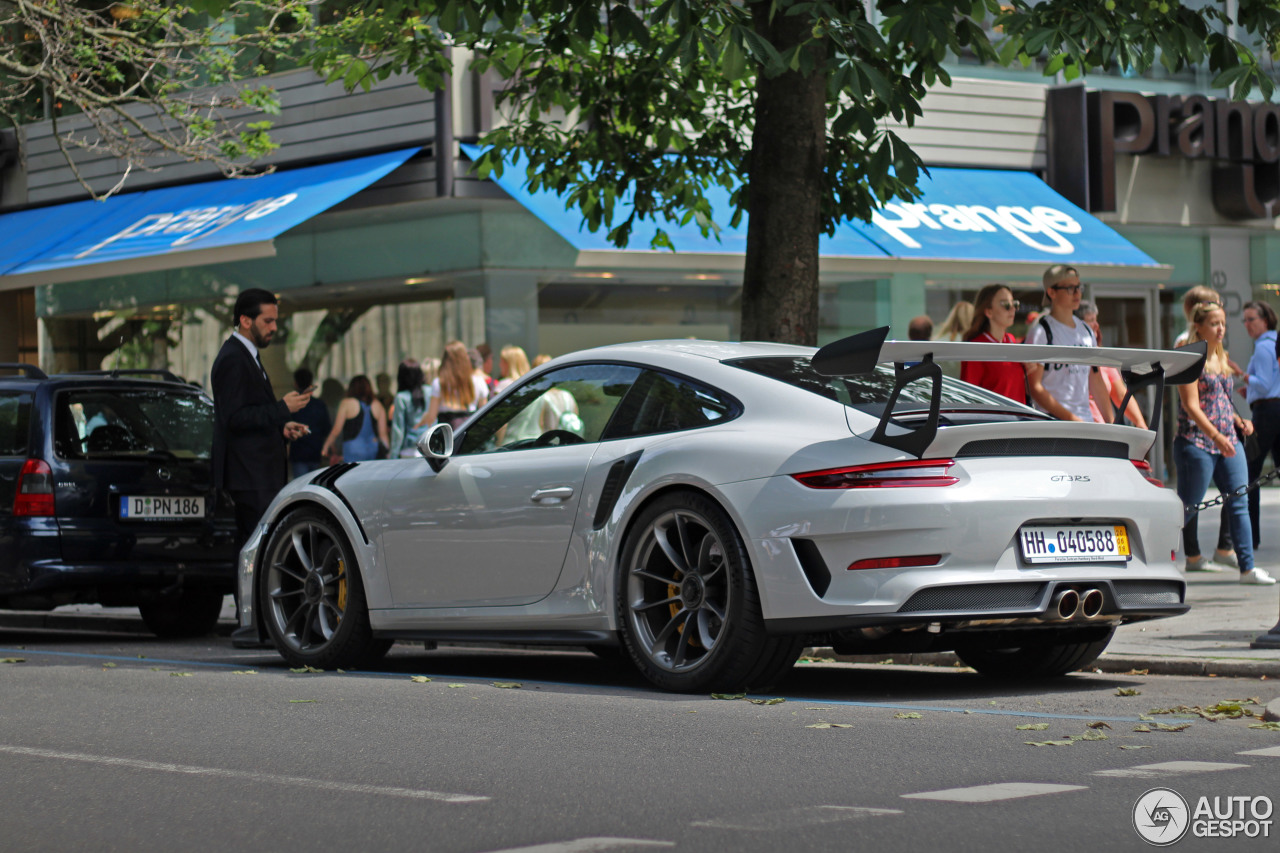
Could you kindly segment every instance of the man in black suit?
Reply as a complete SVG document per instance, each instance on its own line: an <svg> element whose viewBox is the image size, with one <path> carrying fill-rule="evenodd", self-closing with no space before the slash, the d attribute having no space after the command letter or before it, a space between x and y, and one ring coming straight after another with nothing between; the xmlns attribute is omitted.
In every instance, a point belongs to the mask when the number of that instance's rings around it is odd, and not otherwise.
<svg viewBox="0 0 1280 853"><path fill-rule="evenodd" d="M309 403L310 393L291 392L277 400L258 353L271 343L278 323L278 301L271 292L255 288L242 291L234 306L235 331L222 346L211 370L211 391L214 398L216 426L212 451L214 488L228 492L234 501L239 545L244 546L265 510L287 480L287 442L304 435L308 428L289 417ZM237 646L257 645L257 628L239 629L233 637Z"/></svg>

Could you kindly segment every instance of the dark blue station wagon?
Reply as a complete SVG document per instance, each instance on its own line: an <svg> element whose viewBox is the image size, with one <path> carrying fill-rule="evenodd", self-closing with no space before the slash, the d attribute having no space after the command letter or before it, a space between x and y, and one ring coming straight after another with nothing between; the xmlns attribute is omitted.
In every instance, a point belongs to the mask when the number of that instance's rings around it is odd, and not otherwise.
<svg viewBox="0 0 1280 853"><path fill-rule="evenodd" d="M95 603L107 606L137 606L148 627L161 637L197 636L209 632L217 621L224 595L233 592L236 561L234 513L230 501L213 493L210 458L214 425L213 403L201 390L161 371L99 371L48 376L32 365L0 364L0 609L48 610L61 605Z"/></svg>

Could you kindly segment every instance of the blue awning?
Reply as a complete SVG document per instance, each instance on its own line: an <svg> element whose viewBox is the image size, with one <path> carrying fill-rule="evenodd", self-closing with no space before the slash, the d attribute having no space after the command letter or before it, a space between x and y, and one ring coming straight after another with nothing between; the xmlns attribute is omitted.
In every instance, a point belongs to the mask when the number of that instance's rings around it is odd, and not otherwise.
<svg viewBox="0 0 1280 853"><path fill-rule="evenodd" d="M322 165L281 171L255 178L221 180L119 195L100 201L85 201L0 215L0 287L46 284L274 255L273 239L383 178L421 149L413 148Z"/></svg>
<svg viewBox="0 0 1280 853"><path fill-rule="evenodd" d="M1046 266L1055 263L1141 271L1147 280L1166 269L1104 223L1067 200L1034 175L1026 172L938 167L920 179L921 198L914 203L892 202L876 212L871 223L849 222L837 227L835 235L820 238L820 256L827 259L906 260L929 262L983 262L994 265ZM746 222L735 228L722 227L719 238L702 236L696 224L666 220L637 222L628 248L620 251L607 240L607 228L594 233L587 230L577 209L566 209L564 201L548 189L529 192L523 160L508 163L501 176L490 176L504 191L581 252L603 260L607 252L658 254L650 249L650 239L660 226L669 236L679 255L743 255L746 243ZM717 187L707 193L718 216L730 212L729 192ZM484 151L478 146L462 145L463 151L475 161ZM629 202L617 204L616 222L630 214Z"/></svg>

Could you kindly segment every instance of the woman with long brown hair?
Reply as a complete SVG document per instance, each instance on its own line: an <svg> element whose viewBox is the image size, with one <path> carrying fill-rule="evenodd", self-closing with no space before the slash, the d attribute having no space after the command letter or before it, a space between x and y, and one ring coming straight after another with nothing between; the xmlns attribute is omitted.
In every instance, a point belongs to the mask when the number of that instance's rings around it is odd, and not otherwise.
<svg viewBox="0 0 1280 853"><path fill-rule="evenodd" d="M443 422L449 423L456 429L487 402L488 392L484 382L475 374L470 357L464 344L460 341L455 340L447 343L442 357L438 375L431 385L431 398L426 414L417 422L419 426Z"/></svg>
<svg viewBox="0 0 1280 853"><path fill-rule="evenodd" d="M350 462L374 460L378 457L379 442L386 447L388 440L386 411L375 397L373 385L366 375L356 375L350 382L345 397L339 405L333 427L321 450L322 458L328 456L341 434L343 440L342 455L343 461Z"/></svg>
<svg viewBox="0 0 1280 853"><path fill-rule="evenodd" d="M986 343L1016 343L1017 339L1007 330L1013 324L1019 304L1009 287L1003 284L993 283L985 286L979 291L975 300L973 321L962 337L962 341ZM990 362L966 361L961 363L960 377L963 381L986 388L1021 403L1026 403L1026 387L1025 370L1022 364L1015 362Z"/></svg>

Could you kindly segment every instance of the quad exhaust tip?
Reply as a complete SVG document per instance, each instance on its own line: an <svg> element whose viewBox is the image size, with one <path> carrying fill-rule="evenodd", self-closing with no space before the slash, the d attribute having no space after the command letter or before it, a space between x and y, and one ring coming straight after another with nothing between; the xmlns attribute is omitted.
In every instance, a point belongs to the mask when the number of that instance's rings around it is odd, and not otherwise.
<svg viewBox="0 0 1280 853"><path fill-rule="evenodd" d="M1055 595L1051 603L1052 612L1056 613L1057 619L1065 621L1076 619L1094 620L1101 615L1105 602L1105 597L1101 589L1091 588L1080 591L1070 588L1060 589Z"/></svg>
<svg viewBox="0 0 1280 853"><path fill-rule="evenodd" d="M1095 619L1101 614L1105 601L1103 593L1098 588L1092 588L1085 591L1080 597L1080 602L1079 615L1086 619Z"/></svg>
<svg viewBox="0 0 1280 853"><path fill-rule="evenodd" d="M1081 603L1081 595L1073 589L1067 588L1057 592L1053 601L1053 606L1059 618L1063 620L1073 619L1079 611Z"/></svg>

